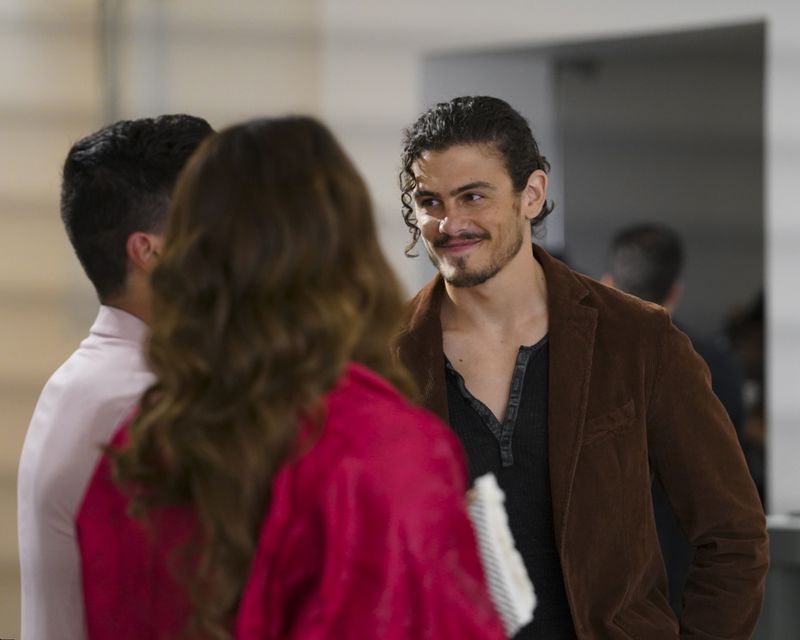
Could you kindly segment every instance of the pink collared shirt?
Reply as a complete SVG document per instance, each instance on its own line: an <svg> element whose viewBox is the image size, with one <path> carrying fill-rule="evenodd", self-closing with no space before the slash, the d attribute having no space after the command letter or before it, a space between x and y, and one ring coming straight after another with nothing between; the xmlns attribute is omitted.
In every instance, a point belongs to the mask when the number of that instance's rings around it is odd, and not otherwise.
<svg viewBox="0 0 800 640"><path fill-rule="evenodd" d="M152 379L142 358L142 343L147 331L146 325L132 314L102 305L89 335L49 380L40 396L27 432L20 460L18 479L18 525L22 594L22 636L27 640L82 640L86 639L79 559L75 530L76 513L99 456L101 446L108 442L122 420L133 408Z"/></svg>
<svg viewBox="0 0 800 640"><path fill-rule="evenodd" d="M237 640L421 640L426 639L499 640L505 636L489 598L465 506L466 472L459 444L453 434L433 415L406 402L390 385L366 368L353 364L326 398L326 417L319 439L305 453L284 464L272 482L271 499L235 621L234 636ZM174 508L153 513L153 538L126 513L127 501L112 481L107 458L102 460L89 486L77 519L89 635L91 640L157 640L177 637L187 619L188 603L167 566L176 544L188 537L194 522L190 511ZM123 426L113 442L124 444L127 429Z"/></svg>

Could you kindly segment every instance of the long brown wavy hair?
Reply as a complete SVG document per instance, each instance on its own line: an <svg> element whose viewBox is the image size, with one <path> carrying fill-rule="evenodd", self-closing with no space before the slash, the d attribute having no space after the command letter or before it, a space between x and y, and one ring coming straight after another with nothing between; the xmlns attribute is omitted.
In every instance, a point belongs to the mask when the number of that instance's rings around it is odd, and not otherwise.
<svg viewBox="0 0 800 640"><path fill-rule="evenodd" d="M348 361L358 361L383 376L408 395L414 391L390 344L405 316L401 289L378 244L369 196L365 184L332 135L322 124L306 116L251 121L211 136L193 156L177 184L162 257L152 276L154 321L147 356L157 381L144 393L139 414L131 425L129 445L111 454L115 479L132 495L132 514L141 517L162 506L185 505L197 513L198 533L187 556L194 559L182 579L194 610L187 631L205 638L229 638L268 503L272 478L288 456L300 420L320 417L321 398L336 383Z"/></svg>

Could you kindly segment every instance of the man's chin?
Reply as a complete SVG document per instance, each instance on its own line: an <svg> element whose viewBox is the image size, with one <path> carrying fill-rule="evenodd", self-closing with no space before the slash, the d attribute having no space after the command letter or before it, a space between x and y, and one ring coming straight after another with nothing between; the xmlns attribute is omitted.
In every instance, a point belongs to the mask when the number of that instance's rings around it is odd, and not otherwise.
<svg viewBox="0 0 800 640"><path fill-rule="evenodd" d="M469 272L462 271L451 273L442 273L442 276L447 284L456 288L468 288L477 286L483 284L496 275L499 269L488 269L488 270Z"/></svg>

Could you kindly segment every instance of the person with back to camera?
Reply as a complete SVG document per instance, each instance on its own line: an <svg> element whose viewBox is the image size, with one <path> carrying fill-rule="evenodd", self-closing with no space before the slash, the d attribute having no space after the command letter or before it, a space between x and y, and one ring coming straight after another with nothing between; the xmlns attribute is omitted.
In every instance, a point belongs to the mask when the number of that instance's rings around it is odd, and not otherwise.
<svg viewBox="0 0 800 640"><path fill-rule="evenodd" d="M115 122L79 140L71 148L64 163L61 197L61 216L71 243L101 303L88 337L48 381L38 400L26 436L20 460L18 482L18 515L22 612L22 636L27 640L83 640L86 636L82 602L80 566L74 519L101 450L153 379L143 359L142 348L151 318L148 278L160 251L173 187L181 169L202 140L213 131L202 118L181 114Z"/></svg>
<svg viewBox="0 0 800 640"><path fill-rule="evenodd" d="M400 179L403 214L414 244L420 239L439 273L411 302L411 315L399 338L399 352L422 391L422 404L447 420L465 445L471 479L493 471L506 496L510 527L537 593L533 622L515 636L520 639L744 640L750 637L760 611L768 561L765 517L726 412L712 392L705 366L662 308L638 300L574 272L532 242L533 230L553 208L547 197L548 167L525 119L502 99L480 96L456 98L428 109L405 132ZM670 608L651 504L651 475L658 477L695 552L684 595L683 615L678 621Z"/></svg>
<svg viewBox="0 0 800 640"><path fill-rule="evenodd" d="M196 153L178 183L162 257L152 276L154 320L147 356L156 379L142 399L139 412L120 428L87 491L77 520L88 627L91 640L193 637L275 640L459 638L500 640L505 635L488 597L465 504L466 472L457 440L434 416L408 403L413 384L389 346L404 310L399 286L378 245L370 202L364 183L329 131L311 118L293 117L252 121L213 135Z"/></svg>

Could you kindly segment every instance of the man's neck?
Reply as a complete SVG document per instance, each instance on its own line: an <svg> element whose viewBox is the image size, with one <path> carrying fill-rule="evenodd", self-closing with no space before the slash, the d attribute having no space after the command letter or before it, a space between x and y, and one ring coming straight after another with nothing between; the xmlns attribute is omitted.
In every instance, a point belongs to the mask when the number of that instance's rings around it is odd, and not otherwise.
<svg viewBox="0 0 800 640"><path fill-rule="evenodd" d="M531 321L547 321L547 287L543 270L525 244L520 252L492 278L482 284L473 287L459 288L445 283L446 295L442 308L442 325L445 330L474 331L497 333L513 333L522 326L528 326Z"/></svg>

